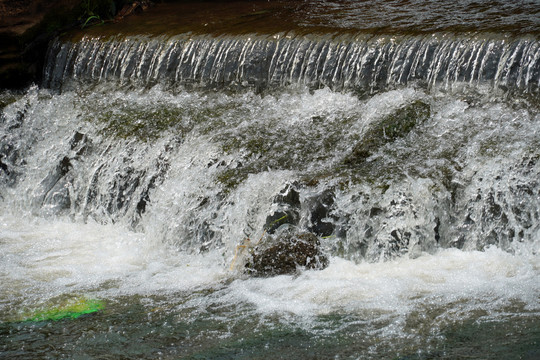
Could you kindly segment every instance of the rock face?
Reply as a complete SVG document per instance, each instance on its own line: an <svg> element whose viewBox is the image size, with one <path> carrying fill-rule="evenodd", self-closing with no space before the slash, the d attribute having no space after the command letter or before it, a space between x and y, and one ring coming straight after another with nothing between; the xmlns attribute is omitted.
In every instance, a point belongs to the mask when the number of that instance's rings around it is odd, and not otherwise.
<svg viewBox="0 0 540 360"><path fill-rule="evenodd" d="M268 234L274 234L277 229L286 224L297 226L300 220L300 210L301 206L300 195L296 188L296 184L288 184L278 195L274 197L273 202L277 208L273 213L266 218L265 228Z"/></svg>
<svg viewBox="0 0 540 360"><path fill-rule="evenodd" d="M55 27L60 28L65 26L64 19L77 4L72 0L0 0L0 89L21 89L27 87L33 82L39 82L49 41L61 32L50 30Z"/></svg>
<svg viewBox="0 0 540 360"><path fill-rule="evenodd" d="M252 257L245 266L246 272L254 276L270 276L296 273L298 268L322 270L327 267L329 263L328 258L321 252L319 240L316 236L310 233L295 234L287 233L278 237L276 244L268 248L263 249L255 248Z"/></svg>
<svg viewBox="0 0 540 360"><path fill-rule="evenodd" d="M351 154L346 157L344 161L346 165L357 165L362 163L380 148L388 143L394 142L398 139L406 136L416 125L425 122L431 115L430 105L418 100L410 104L399 109L370 126L366 131L361 142L355 145Z"/></svg>
<svg viewBox="0 0 540 360"><path fill-rule="evenodd" d="M40 83L42 79L43 68L48 47L50 41L59 35L77 28L86 28L92 25L101 24L114 18L118 9L122 10L114 20L118 21L131 14L148 9L153 2L148 0L7 0L0 0L0 89L22 89L27 87L32 83Z"/></svg>

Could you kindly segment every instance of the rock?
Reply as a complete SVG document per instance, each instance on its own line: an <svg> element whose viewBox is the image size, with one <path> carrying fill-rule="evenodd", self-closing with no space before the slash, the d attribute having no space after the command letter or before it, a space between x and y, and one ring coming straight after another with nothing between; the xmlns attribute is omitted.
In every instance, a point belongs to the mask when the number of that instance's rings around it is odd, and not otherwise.
<svg viewBox="0 0 540 360"><path fill-rule="evenodd" d="M310 215L311 225L308 229L318 236L324 237L332 235L335 231L335 227L332 221L331 210L335 201L335 195L333 189L327 189L312 199L313 204L310 207L311 217Z"/></svg>
<svg viewBox="0 0 540 360"><path fill-rule="evenodd" d="M128 2L118 13L114 19L116 22L121 20L125 17L133 14L139 12L146 11L152 4L152 2L147 0L138 0L136 1Z"/></svg>
<svg viewBox="0 0 540 360"><path fill-rule="evenodd" d="M310 269L321 270L327 267L329 263L328 258L321 252L319 239L313 234L309 233L296 234L290 232L279 235L275 244L268 248L261 249L257 246L254 250L251 258L245 266L246 272L254 276L271 276L287 274L295 274L298 269Z"/></svg>
<svg viewBox="0 0 540 360"><path fill-rule="evenodd" d="M73 181L72 176L68 176L73 167L73 162L79 159L87 149L90 142L85 134L76 131L69 142L71 152L59 159L57 164L40 183L34 194L33 201L35 206L47 208L48 213L53 214L59 213L70 208L71 202L69 190Z"/></svg>
<svg viewBox="0 0 540 360"><path fill-rule="evenodd" d="M416 124L423 123L431 116L430 105L418 100L397 110L374 124L370 124L370 126L364 134L361 141L355 145L352 151L344 160L345 165L352 165L359 164L363 162L380 148L385 145L405 136L413 129Z"/></svg>
<svg viewBox="0 0 540 360"><path fill-rule="evenodd" d="M55 200L62 204L59 208L66 208L63 206L67 203L69 208L69 193L67 190L67 183L64 178L72 168L71 160L66 156L65 156L59 160L57 164L41 182L34 192L32 202L35 207L42 207L46 205L52 208ZM68 199L64 199L67 195Z"/></svg>
<svg viewBox="0 0 540 360"><path fill-rule="evenodd" d="M93 24L101 24L114 18L116 22L131 14L147 10L154 3L149 0L94 0L90 1L56 0L0 0L0 89L23 89L34 83L38 83L42 81L43 70L49 42L58 36L79 27L86 28ZM125 4L122 12L117 14L117 9Z"/></svg>
<svg viewBox="0 0 540 360"><path fill-rule="evenodd" d="M265 228L268 234L272 234L280 227L285 224L298 225L300 218L300 210L301 206L299 193L295 188L296 184L288 184L278 195L274 197L273 202L277 208L273 213L266 218Z"/></svg>
<svg viewBox="0 0 540 360"><path fill-rule="evenodd" d="M88 137L84 134L77 131L76 131L71 140L70 141L70 147L73 152L74 152L76 157L83 155L87 149L89 144Z"/></svg>
<svg viewBox="0 0 540 360"><path fill-rule="evenodd" d="M0 167L2 171L5 176L0 176L1 180L10 186L14 185L19 174L16 167L19 162L19 151L15 145L7 143L3 143L5 144L0 145Z"/></svg>
<svg viewBox="0 0 540 360"><path fill-rule="evenodd" d="M69 190L71 186L73 179L70 177L65 177L56 182L52 188L48 191L43 200L41 205L44 214L51 215L57 215L69 210L72 204Z"/></svg>
<svg viewBox="0 0 540 360"><path fill-rule="evenodd" d="M78 2L67 0L31 0L21 1L7 0L0 3L0 88L7 89L24 89L32 83L37 83L41 81L42 71L49 42L56 36L70 28L66 26L75 22L76 16L73 10Z"/></svg>
<svg viewBox="0 0 540 360"><path fill-rule="evenodd" d="M10 174L9 168L7 164L5 164L2 160L3 156L0 152L0 168L5 174L9 176Z"/></svg>

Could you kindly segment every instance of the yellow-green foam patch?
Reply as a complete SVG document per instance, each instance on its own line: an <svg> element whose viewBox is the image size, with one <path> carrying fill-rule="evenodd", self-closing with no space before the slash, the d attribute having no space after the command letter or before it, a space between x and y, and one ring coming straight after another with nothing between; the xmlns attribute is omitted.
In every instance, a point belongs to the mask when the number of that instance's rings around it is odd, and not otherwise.
<svg viewBox="0 0 540 360"><path fill-rule="evenodd" d="M75 319L85 314L93 313L101 310L105 307L102 301L94 299L90 299L83 297L77 297L79 298L70 299L58 305L54 305L50 307L47 307L42 310L33 311L30 315L24 317L21 321L30 321L34 322L43 321L54 321L64 319Z"/></svg>

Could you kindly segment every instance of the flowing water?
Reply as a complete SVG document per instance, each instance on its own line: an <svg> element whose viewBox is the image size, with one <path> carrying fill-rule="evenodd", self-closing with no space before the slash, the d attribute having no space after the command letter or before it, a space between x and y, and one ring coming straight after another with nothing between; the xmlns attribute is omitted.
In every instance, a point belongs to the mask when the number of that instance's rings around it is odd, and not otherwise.
<svg viewBox="0 0 540 360"><path fill-rule="evenodd" d="M540 52L538 2L530 1L514 7L502 2L461 1L432 10L431 1L383 1L383 8L366 13L365 2L293 2L300 12L294 29L284 27L282 32L213 33L187 32L138 35L98 35L92 32L78 39L60 39L51 44L42 84L21 93L0 93L0 354L6 358L361 358L386 359L477 358L534 359L540 357ZM298 270L297 274L253 278L241 271L244 259L235 257L236 247L248 237L270 243L284 228L316 234L331 262L325 270ZM80 298L100 300L103 310L74 319L30 321L31 315ZM277 14L266 9L255 12L257 21ZM275 230L278 217L286 223Z"/></svg>

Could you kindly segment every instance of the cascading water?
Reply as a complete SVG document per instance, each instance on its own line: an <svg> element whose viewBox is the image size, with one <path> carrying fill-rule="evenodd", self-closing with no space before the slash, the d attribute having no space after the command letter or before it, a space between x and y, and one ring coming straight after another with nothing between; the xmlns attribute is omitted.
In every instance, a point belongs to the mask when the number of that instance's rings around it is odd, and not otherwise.
<svg viewBox="0 0 540 360"><path fill-rule="evenodd" d="M285 33L273 35L210 36L188 34L166 37L86 37L76 42L56 40L50 48L42 87L32 87L23 94L4 92L1 96L0 163L1 167L0 282L0 350L10 357L24 356L79 357L108 354L135 357L240 357L449 358L469 355L463 344L481 343L480 358L502 338L513 340L503 354L533 358L539 354L540 284L540 118L538 97L540 74L540 41L534 36L438 33L427 35L299 35ZM297 274L252 279L238 267L230 268L237 247L245 238L269 240L286 227L316 234L331 262L326 270L299 270ZM74 322L21 322L27 312L76 296L99 298L107 304L102 312ZM30 333L40 334L34 344L26 343Z"/></svg>
<svg viewBox="0 0 540 360"><path fill-rule="evenodd" d="M85 38L75 44L57 41L52 47L50 56L56 58L46 68L46 84L52 87L62 87L68 79L83 83L114 80L123 84L152 85L159 82L175 86L193 85L206 88L250 86L257 89L294 84L302 84L315 88L328 87L334 90L376 91L413 82L452 85L457 82L475 85L486 83L506 89L511 88L537 93L540 79L540 44L535 38L486 35L465 38L443 33L420 36L404 36L344 35L309 37L285 33L272 36L249 35L237 36L199 36L189 35L159 38L138 37L127 40L123 37L109 39Z"/></svg>

